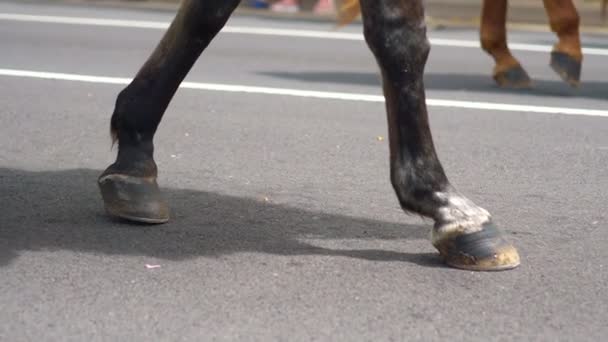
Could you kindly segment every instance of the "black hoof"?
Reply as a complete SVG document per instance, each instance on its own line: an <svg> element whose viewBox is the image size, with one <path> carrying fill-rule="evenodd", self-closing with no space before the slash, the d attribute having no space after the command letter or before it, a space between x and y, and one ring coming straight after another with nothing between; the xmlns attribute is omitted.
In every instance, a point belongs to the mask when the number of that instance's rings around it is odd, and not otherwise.
<svg viewBox="0 0 608 342"><path fill-rule="evenodd" d="M155 178L151 177L147 178L130 176L121 174L107 174L103 173L98 179L98 183L107 213L111 216L137 222L151 224L158 224L167 222L169 219L169 209L161 194Z"/></svg>
<svg viewBox="0 0 608 342"><path fill-rule="evenodd" d="M572 87L578 87L580 84L580 79L582 63L569 55L565 53L557 51L553 51L551 54L551 60L550 65L555 72L565 81Z"/></svg>
<svg viewBox="0 0 608 342"><path fill-rule="evenodd" d="M499 72L495 73L494 78L496 82L500 87L509 88L519 89L524 88L530 88L532 83L530 78L526 71L518 64L504 71Z"/></svg>
<svg viewBox="0 0 608 342"><path fill-rule="evenodd" d="M512 269L520 265L520 258L516 249L508 242L504 238L498 229L491 223L485 223L480 230L472 233L455 232L437 240L433 243L446 263L450 266L457 268L475 271L498 271Z"/></svg>

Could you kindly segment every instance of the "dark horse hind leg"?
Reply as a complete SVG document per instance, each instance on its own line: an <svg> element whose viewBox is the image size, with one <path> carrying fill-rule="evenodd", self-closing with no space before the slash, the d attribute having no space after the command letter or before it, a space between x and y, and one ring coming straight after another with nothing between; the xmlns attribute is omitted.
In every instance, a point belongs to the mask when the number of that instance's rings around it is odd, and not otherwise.
<svg viewBox="0 0 608 342"><path fill-rule="evenodd" d="M202 52L221 29L240 0L184 0L180 9L170 27L155 50L130 84L119 94L111 122L111 130L113 137L118 143L118 153L116 161L103 172L98 181L107 213L113 216L146 223L163 223L169 219L169 210L161 195L156 182L157 170L153 157L153 137L164 113L178 87Z"/></svg>
<svg viewBox="0 0 608 342"><path fill-rule="evenodd" d="M376 58L381 70L389 124L391 180L401 205L406 210L434 219L435 223L432 233L432 242L449 265L470 270L500 270L513 268L519 265L519 256L515 248L505 240L493 224L489 213L456 191L450 184L436 155L428 122L423 81L424 68L430 48L426 35L422 0L361 0L365 38Z"/></svg>

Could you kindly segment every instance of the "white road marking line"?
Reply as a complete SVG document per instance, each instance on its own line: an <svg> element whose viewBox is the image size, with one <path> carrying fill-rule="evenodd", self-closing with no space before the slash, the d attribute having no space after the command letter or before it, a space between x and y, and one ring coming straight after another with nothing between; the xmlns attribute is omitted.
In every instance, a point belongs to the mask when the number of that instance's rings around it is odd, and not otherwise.
<svg viewBox="0 0 608 342"><path fill-rule="evenodd" d="M36 15L9 13L0 13L0 20L30 22L63 24L97 26L154 29L160 29L164 30L169 27L169 23L156 21L128 20L80 17ZM226 33L279 36L292 37L326 39L360 41L364 41L363 35L359 33L289 29L254 27L236 26L227 25L221 32ZM476 40L466 40L435 38L429 38L430 42L434 46L469 48L480 49L480 43ZM537 52L550 52L553 46L545 45L518 43L509 43L510 50ZM608 56L608 49L583 47L583 53L587 55Z"/></svg>
<svg viewBox="0 0 608 342"><path fill-rule="evenodd" d="M187 89L207 90L216 91L290 96L311 98L369 102L384 102L384 97L381 95L337 92L331 92L251 86L193 82L183 82L180 87ZM497 103L469 101L438 99L427 99L427 105L433 107L442 107L487 110L521 112L589 116L608 117L608 110L554 107ZM4 76L69 81L108 84L115 84L126 85L130 83L130 78L109 77L74 74L8 69L0 69L0 76Z"/></svg>

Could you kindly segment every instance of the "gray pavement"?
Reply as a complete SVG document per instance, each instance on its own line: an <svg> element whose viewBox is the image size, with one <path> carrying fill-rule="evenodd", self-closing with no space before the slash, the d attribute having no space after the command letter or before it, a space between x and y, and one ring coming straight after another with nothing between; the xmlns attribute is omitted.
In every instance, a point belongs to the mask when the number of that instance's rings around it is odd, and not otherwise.
<svg viewBox="0 0 608 342"><path fill-rule="evenodd" d="M42 341L259 340L300 341L470 340L602 341L608 333L607 277L608 239L608 117L430 107L431 122L439 154L454 185L489 210L523 255L522 267L507 273L473 273L443 267L427 238L431 222L401 213L389 183L386 138L384 104L182 89L178 92L156 136L160 180L173 210L173 221L160 227L134 226L106 218L94 180L113 158L108 133L109 118L120 85L101 84L0 76L0 323L0 341ZM375 63L363 42L222 33L203 56L187 79L192 81L369 94L381 94ZM159 30L0 21L0 68L131 78L163 32ZM535 90L505 92L492 85L490 59L478 49L434 46L427 69L428 98L608 110L608 77L604 55L585 58L583 87L576 92L563 85L549 69L547 53L517 52L536 82ZM161 21L171 20L169 12L0 2L0 12ZM232 18L228 25L330 30L330 24L245 16ZM548 34L519 31L509 35L516 42L551 45L554 38ZM475 30L431 30L430 37L476 40ZM608 37L584 36L587 47L608 48ZM345 32L361 31L354 25Z"/></svg>

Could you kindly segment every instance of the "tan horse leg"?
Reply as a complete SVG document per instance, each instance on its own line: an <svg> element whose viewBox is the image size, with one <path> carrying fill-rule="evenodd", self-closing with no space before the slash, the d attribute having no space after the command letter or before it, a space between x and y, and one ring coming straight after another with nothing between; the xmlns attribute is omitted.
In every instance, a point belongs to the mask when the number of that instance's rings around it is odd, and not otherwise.
<svg viewBox="0 0 608 342"><path fill-rule="evenodd" d="M580 77L582 61L582 55L579 31L579 26L580 20L576 9L573 4L572 0L544 0L544 4L548 15L552 31L557 34L559 41L554 47L551 57L551 66L562 78L572 86L578 86L580 81Z"/></svg>
<svg viewBox="0 0 608 342"><path fill-rule="evenodd" d="M484 0L482 10L482 15L480 31L480 36L482 48L494 58L496 64L493 73L493 77L499 86L515 88L529 87L531 82L529 76L519 63L513 56L509 50L506 39L506 26L507 0Z"/></svg>

